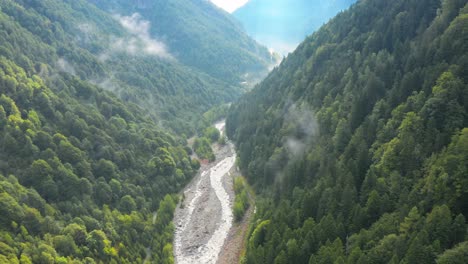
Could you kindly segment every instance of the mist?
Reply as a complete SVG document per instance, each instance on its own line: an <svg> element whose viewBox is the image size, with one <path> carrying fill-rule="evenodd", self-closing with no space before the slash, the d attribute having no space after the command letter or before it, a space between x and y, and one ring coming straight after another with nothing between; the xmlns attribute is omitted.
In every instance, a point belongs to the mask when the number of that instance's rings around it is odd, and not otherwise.
<svg viewBox="0 0 468 264"><path fill-rule="evenodd" d="M297 158L301 157L304 153L306 149L310 144L315 136L318 132L318 123L314 113L307 105L303 105L297 106L296 104L292 104L289 108L287 113L285 116L285 121L283 126L290 128L289 135L285 138L284 142L284 146L288 151L290 158Z"/></svg>
<svg viewBox="0 0 468 264"><path fill-rule="evenodd" d="M59 70L60 71L68 73L72 75L76 75L76 72L74 68L68 61L63 58L59 58L56 63L57 67Z"/></svg>
<svg viewBox="0 0 468 264"><path fill-rule="evenodd" d="M111 49L115 51L125 52L134 55L151 55L173 60L173 56L169 52L165 44L162 42L151 37L149 32L151 25L149 21L143 20L140 14L134 13L133 15L129 16L114 15L113 17L132 35L128 38L115 38L111 45Z"/></svg>
<svg viewBox="0 0 468 264"><path fill-rule="evenodd" d="M98 79L90 80L91 83L105 90L110 91L115 93L118 92L118 88L120 88L116 85L116 81L113 77L113 74L109 74L109 77L107 76L101 79Z"/></svg>
<svg viewBox="0 0 468 264"><path fill-rule="evenodd" d="M319 127L315 114L309 106L304 104L298 105L294 103L289 103L284 118L282 129L284 134L281 152L277 151L271 156L267 166L268 166L270 171L275 174L275 182L282 183L285 176L284 169L295 162L303 158L307 150L313 144L314 138L318 135Z"/></svg>

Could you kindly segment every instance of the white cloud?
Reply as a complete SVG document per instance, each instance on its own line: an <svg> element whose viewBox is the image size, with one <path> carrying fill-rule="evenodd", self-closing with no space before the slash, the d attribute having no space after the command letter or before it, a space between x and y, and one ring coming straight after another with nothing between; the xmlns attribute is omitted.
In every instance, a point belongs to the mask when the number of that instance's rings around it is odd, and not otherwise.
<svg viewBox="0 0 468 264"><path fill-rule="evenodd" d="M237 9L242 6L246 4L249 0L211 0L212 3L225 10L230 13L234 12Z"/></svg>
<svg viewBox="0 0 468 264"><path fill-rule="evenodd" d="M288 56L288 53L292 52L296 49L299 44L299 41L292 41L282 40L281 37L276 36L272 35L262 35L258 34L260 35L254 35L253 37L260 43L267 46L275 52L280 54L284 56Z"/></svg>
<svg viewBox="0 0 468 264"><path fill-rule="evenodd" d="M118 92L118 87L116 84L116 82L111 79L113 77L105 77L104 79L96 80L90 80L90 82L99 87L105 90L111 91L114 92Z"/></svg>
<svg viewBox="0 0 468 264"><path fill-rule="evenodd" d="M68 73L72 75L76 75L76 73L74 67L67 61L63 58L59 58L56 64L60 71Z"/></svg>
<svg viewBox="0 0 468 264"><path fill-rule="evenodd" d="M292 104L289 108L287 113L285 116L285 123L287 127L292 128L295 133L300 135L290 135L285 138L285 145L292 157L296 157L301 156L304 152L306 148L311 142L314 137L318 132L318 123L314 113L308 105L303 105L297 106L296 104Z"/></svg>
<svg viewBox="0 0 468 264"><path fill-rule="evenodd" d="M78 30L79 30L84 34L86 35L90 34L94 34L95 32L94 26L92 24L88 23L82 23L77 25Z"/></svg>
<svg viewBox="0 0 468 264"><path fill-rule="evenodd" d="M169 59L173 58L168 51L165 44L162 42L152 38L149 32L150 26L150 22L142 19L138 13L134 13L134 14L130 16L126 16L114 15L114 18L118 20L123 27L131 34L131 37L125 38L118 38L113 41L111 48L116 51L123 51L135 55L142 54L153 55Z"/></svg>

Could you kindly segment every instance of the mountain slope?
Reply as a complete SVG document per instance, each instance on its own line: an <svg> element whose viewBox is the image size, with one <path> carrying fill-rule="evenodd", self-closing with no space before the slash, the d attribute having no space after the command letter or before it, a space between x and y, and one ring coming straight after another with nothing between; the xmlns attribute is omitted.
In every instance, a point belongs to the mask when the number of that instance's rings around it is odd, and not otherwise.
<svg viewBox="0 0 468 264"><path fill-rule="evenodd" d="M142 263L146 261L154 263L173 263L172 250L173 225L172 216L178 197L170 194L178 192L194 175L200 164L189 157L190 150L182 133L193 133L203 113L213 106L236 98L243 90L178 62L162 43L149 35L147 23L139 17L108 14L85 1L31 0L0 1L0 263ZM176 135L168 134L167 130L181 132ZM140 25L137 31L132 25Z"/></svg>
<svg viewBox="0 0 468 264"><path fill-rule="evenodd" d="M210 1L202 0L190 0L134 1L118 0L106 1L88 0L104 10L108 10L129 16L136 12L151 23L151 34L158 39L163 39L167 44L170 51L174 53L175 57L183 63L201 70L214 77L228 82L237 85L241 82L266 74L269 65L274 63L267 49L248 37L239 24L226 13L213 5Z"/></svg>
<svg viewBox="0 0 468 264"><path fill-rule="evenodd" d="M457 263L467 249L466 238L466 218L468 214L467 150L468 120L468 31L468 5L462 0L395 1L361 0L349 10L340 14L307 39L260 84L231 108L227 121L227 134L236 141L239 155L239 165L261 195L257 204L257 213L247 247L246 263L436 263Z"/></svg>
<svg viewBox="0 0 468 264"><path fill-rule="evenodd" d="M235 11L233 14L244 26L247 32L258 41L273 48L279 52L283 52L282 48L287 50L293 48L307 36L311 34L339 12L348 8L355 0L320 1L302 0L281 0L277 1L259 0L251 0Z"/></svg>
<svg viewBox="0 0 468 264"><path fill-rule="evenodd" d="M196 168L192 165L183 145L171 136L161 131L154 122L145 117L145 112L138 107L126 105L111 94L67 74L54 73L54 77L43 79L35 74L29 73L1 55L0 60L0 161L0 246L0 263L7 263L65 263L89 263L100 262L139 263L150 256L146 253L146 247L152 251L152 259L157 262L172 257L165 252L164 247L170 247L173 226L170 222L175 205L174 197L163 195L176 191L192 177ZM156 210L160 213L155 222L153 214Z"/></svg>
<svg viewBox="0 0 468 264"><path fill-rule="evenodd" d="M214 78L198 70L186 66L177 61L161 41L151 37L149 31L152 27L143 18L136 16L110 15L98 9L86 1L63 1L49 0L47 1L1 1L2 13L13 23L18 36L6 33L2 37L2 42L10 51L3 54L9 58L17 57L20 62L24 56L31 60L29 67L33 67L37 63L44 63L116 93L123 100L141 105L163 126L180 133L193 134L201 115L213 106L230 101L239 96L243 89L238 86L232 86L225 82Z"/></svg>

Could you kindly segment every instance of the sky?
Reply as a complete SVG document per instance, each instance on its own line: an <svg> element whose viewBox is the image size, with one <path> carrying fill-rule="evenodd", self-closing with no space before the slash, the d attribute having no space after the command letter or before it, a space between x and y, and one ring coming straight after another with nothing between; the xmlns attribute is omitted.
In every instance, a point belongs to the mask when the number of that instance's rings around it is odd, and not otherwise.
<svg viewBox="0 0 468 264"><path fill-rule="evenodd" d="M211 2L230 13L234 12L236 9L242 6L250 0L211 0Z"/></svg>

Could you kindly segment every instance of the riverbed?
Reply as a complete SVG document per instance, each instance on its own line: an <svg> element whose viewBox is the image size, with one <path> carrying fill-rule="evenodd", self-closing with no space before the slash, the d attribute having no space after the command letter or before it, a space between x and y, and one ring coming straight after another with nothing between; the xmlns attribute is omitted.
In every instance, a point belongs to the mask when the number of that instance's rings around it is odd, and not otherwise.
<svg viewBox="0 0 468 264"><path fill-rule="evenodd" d="M199 172L196 176L186 187L183 192L183 198L177 207L175 212L174 223L176 226L174 241L174 254L176 263L181 264L208 263L214 264L218 262L218 258L231 228L233 224L232 204L234 199L234 195L232 179L232 174L235 170L234 166L236 154L233 144L229 141L224 145L214 144L213 147L216 157L215 162L202 165ZM215 127L222 133L226 124L222 121L215 124Z"/></svg>

